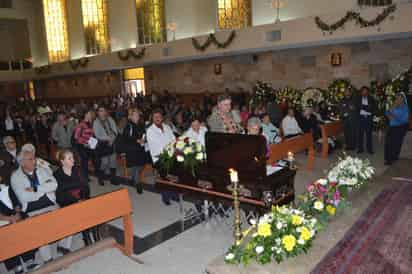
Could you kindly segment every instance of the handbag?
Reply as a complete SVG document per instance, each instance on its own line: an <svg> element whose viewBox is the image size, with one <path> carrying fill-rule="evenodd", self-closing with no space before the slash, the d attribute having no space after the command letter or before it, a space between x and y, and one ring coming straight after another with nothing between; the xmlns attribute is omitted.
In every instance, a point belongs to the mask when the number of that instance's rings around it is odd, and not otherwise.
<svg viewBox="0 0 412 274"><path fill-rule="evenodd" d="M114 153L114 149L112 145L111 146L108 142L100 141L99 141L95 150L95 153L97 157L103 157L111 155Z"/></svg>
<svg viewBox="0 0 412 274"><path fill-rule="evenodd" d="M101 141L99 140L97 145L95 151L97 157L103 157L111 155L115 152L114 147L114 145L110 145L109 142L105 141ZM110 128L110 124L109 123L109 128L106 128L106 125L100 120L98 120L100 123L102 127L108 136L110 136L110 131L115 132Z"/></svg>

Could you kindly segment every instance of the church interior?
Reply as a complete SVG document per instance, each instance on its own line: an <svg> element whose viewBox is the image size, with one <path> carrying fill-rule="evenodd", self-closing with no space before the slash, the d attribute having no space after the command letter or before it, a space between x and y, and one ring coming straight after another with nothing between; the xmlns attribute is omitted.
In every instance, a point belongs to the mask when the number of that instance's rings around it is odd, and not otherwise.
<svg viewBox="0 0 412 274"><path fill-rule="evenodd" d="M412 0L0 0L0 274L45 273L72 274L94 273L105 274L218 274L343 273L412 274L412 144L412 118L409 114L412 103Z"/></svg>

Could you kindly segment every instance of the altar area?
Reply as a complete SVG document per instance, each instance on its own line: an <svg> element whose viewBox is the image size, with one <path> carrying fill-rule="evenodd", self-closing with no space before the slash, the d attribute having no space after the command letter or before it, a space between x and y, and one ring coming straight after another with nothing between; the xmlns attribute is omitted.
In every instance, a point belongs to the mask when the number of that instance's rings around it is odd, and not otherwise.
<svg viewBox="0 0 412 274"><path fill-rule="evenodd" d="M110 251L87 258L73 265L68 269L58 272L64 274L97 273L105 274L114 273L143 273L147 274L168 273L174 274L221 273L234 273L238 274L255 273L309 273L327 253L343 236L348 229L354 224L374 198L390 182L388 178L394 176L412 177L411 172L406 168L410 162L402 162L389 168L383 166L382 159L382 146L377 146L377 151L370 159L372 164L376 169L376 179L363 191L356 193L350 197L351 204L344 213L332 220L327 229L318 234L309 252L288 260L280 264L273 263L265 266L252 264L247 267L229 265L224 263L224 255L233 243L233 217L223 219L219 217L213 218L208 222L197 223L183 231L177 226L172 225L177 221L179 224L178 204L174 203L169 208L161 204L159 193L152 192L153 186L151 180L147 180L146 192L141 196L137 196L133 188L129 188L134 212L133 220L135 233L135 253L145 264L137 264L121 254ZM297 195L303 193L307 184L321 177L326 169L337 160L338 152L334 152L328 159L316 158L316 163L313 171L299 169L295 178L295 189ZM92 183L94 195L120 188L110 185L102 186ZM412 156L406 154L411 148L412 138L408 136L404 147L403 158ZM306 154L296 154L297 163L305 165L306 161ZM120 230L122 225L114 224ZM362 157L370 155L359 155Z"/></svg>

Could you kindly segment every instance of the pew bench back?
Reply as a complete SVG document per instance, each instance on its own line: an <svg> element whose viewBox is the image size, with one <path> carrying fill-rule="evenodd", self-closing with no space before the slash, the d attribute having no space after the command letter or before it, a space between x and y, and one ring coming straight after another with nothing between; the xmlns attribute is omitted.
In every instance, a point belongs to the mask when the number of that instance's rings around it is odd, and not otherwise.
<svg viewBox="0 0 412 274"><path fill-rule="evenodd" d="M313 142L313 138L311 133L307 133L305 134L285 140L278 144L274 144L270 145L270 157L267 162L270 165L274 163L279 160L283 159L287 157L289 152L296 153L304 151L308 151L308 158L307 169L312 170L314 166L315 155L315 151Z"/></svg>
<svg viewBox="0 0 412 274"><path fill-rule="evenodd" d="M132 207L127 188L116 191L93 198L47 213L26 219L20 222L5 226L0 228L0 241L2 248L0 248L0 261L4 260L59 240L82 231L118 218L123 218L124 230L124 246L121 247L121 251L128 256L132 255L133 245L133 228L131 219Z"/></svg>

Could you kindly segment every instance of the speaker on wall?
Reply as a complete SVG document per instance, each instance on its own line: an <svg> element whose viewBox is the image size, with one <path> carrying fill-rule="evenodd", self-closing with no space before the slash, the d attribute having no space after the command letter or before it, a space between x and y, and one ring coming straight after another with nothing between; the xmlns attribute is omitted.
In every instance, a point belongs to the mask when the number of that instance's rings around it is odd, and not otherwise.
<svg viewBox="0 0 412 274"><path fill-rule="evenodd" d="M265 33L265 40L269 42L271 42L280 41L281 39L281 31L279 30L272 30L274 31L269 31Z"/></svg>

